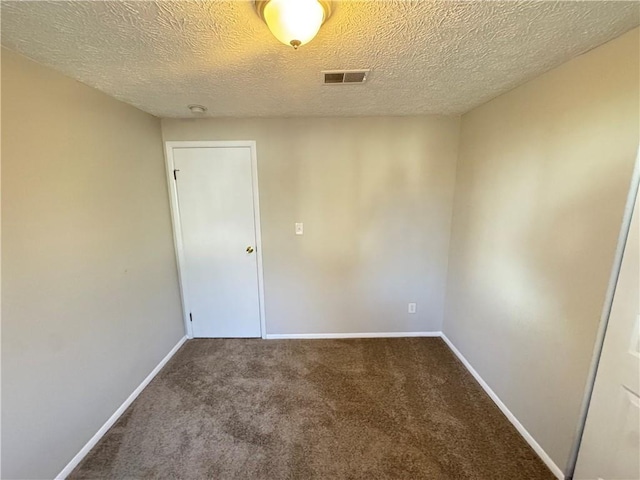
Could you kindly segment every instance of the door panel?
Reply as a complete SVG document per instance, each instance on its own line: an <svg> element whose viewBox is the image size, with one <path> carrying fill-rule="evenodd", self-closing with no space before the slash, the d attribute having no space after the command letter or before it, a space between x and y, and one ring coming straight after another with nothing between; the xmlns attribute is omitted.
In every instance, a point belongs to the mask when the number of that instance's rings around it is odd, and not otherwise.
<svg viewBox="0 0 640 480"><path fill-rule="evenodd" d="M579 453L574 479L640 480L640 361L638 324L640 317L640 215L637 197L630 229L627 239L606 333L583 438Z"/></svg>
<svg viewBox="0 0 640 480"><path fill-rule="evenodd" d="M174 148L173 154L177 180L178 206L183 252L183 286L192 316L192 329L195 337L257 337L261 335L255 228L251 152L250 147L209 147L205 148Z"/></svg>

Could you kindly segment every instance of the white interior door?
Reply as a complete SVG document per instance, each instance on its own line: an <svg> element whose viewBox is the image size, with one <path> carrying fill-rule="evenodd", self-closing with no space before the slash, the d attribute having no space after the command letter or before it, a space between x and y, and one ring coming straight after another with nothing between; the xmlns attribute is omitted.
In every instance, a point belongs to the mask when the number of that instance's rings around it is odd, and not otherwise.
<svg viewBox="0 0 640 480"><path fill-rule="evenodd" d="M256 217L253 182L252 152L250 147L197 147L193 148L172 148L173 154L182 251L181 265L183 292L191 318L193 337L261 337L260 305L256 235Z"/></svg>
<svg viewBox="0 0 640 480"><path fill-rule="evenodd" d="M587 416L583 440L580 448L574 480L614 480L640 480L640 334L638 329L640 320L640 217L638 197L636 202L616 288L591 402Z"/></svg>

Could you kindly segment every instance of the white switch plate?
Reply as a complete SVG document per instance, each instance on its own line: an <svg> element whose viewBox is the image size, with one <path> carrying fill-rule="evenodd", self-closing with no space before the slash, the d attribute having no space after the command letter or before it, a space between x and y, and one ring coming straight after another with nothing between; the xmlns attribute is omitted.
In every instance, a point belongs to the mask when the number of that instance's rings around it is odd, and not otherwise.
<svg viewBox="0 0 640 480"><path fill-rule="evenodd" d="M408 306L408 313L411 314L415 314L417 310L417 304L415 303L409 303Z"/></svg>
<svg viewBox="0 0 640 480"><path fill-rule="evenodd" d="M295 223L295 234L298 235L303 235L303 223Z"/></svg>

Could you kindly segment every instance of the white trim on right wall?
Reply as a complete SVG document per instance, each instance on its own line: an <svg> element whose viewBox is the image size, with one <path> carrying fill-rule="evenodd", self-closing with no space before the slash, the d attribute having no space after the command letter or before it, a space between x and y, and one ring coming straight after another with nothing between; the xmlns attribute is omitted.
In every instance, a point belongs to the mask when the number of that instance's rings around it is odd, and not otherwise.
<svg viewBox="0 0 640 480"><path fill-rule="evenodd" d="M556 477L560 480L566 479L563 472L534 438L519 421L513 413L508 408L463 355L447 337L443 332L441 337L452 351L458 358L472 375L493 401L507 418L514 426L520 434L527 442Z"/></svg>

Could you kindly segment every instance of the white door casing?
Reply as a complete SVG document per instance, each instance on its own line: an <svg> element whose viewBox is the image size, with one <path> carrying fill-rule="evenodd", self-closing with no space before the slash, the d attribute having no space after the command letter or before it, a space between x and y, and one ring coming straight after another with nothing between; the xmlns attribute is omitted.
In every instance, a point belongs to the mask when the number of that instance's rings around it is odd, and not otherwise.
<svg viewBox="0 0 640 480"><path fill-rule="evenodd" d="M630 228L625 247L595 382L576 465L574 480L600 479L605 480L627 480L640 479L640 331L640 208L637 194Z"/></svg>
<svg viewBox="0 0 640 480"><path fill-rule="evenodd" d="M186 333L188 337L262 337L266 336L262 267L262 254L257 166L255 141L215 142L166 142L166 161L176 253Z"/></svg>

